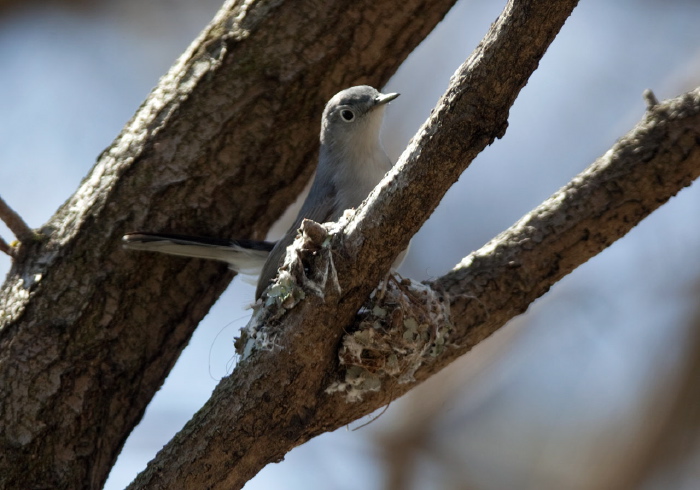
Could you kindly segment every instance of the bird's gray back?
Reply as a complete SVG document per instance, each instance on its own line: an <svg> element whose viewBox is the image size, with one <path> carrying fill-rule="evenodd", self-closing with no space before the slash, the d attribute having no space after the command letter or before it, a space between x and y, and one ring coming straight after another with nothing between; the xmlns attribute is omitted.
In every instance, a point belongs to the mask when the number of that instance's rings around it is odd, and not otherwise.
<svg viewBox="0 0 700 490"><path fill-rule="evenodd" d="M276 244L262 270L256 292L256 300L276 275L286 249L293 242L302 220L306 218L320 223L338 220L346 209L358 207L391 167L391 163L382 146L379 137L385 102L376 102L379 92L368 86L358 86L338 93L327 104L323 114L319 159L316 175L309 193L296 219L283 238ZM353 113L353 121L342 121L340 112L350 109Z"/></svg>

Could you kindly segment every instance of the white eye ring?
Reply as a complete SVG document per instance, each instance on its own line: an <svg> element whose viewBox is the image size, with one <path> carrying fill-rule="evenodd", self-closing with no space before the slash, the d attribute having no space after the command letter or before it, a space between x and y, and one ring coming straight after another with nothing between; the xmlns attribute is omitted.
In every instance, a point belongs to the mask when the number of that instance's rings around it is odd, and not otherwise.
<svg viewBox="0 0 700 490"><path fill-rule="evenodd" d="M355 119L355 115L354 112L348 109L342 109L340 113L342 119L346 122L351 122Z"/></svg>

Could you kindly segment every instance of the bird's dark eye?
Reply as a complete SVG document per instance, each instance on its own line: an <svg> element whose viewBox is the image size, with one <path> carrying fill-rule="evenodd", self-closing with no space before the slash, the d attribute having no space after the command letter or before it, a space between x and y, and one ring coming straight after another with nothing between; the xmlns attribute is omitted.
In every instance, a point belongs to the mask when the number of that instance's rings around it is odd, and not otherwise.
<svg viewBox="0 0 700 490"><path fill-rule="evenodd" d="M342 117L344 121L349 122L353 121L355 117L355 115L352 110L347 109L345 109L341 111L341 117Z"/></svg>

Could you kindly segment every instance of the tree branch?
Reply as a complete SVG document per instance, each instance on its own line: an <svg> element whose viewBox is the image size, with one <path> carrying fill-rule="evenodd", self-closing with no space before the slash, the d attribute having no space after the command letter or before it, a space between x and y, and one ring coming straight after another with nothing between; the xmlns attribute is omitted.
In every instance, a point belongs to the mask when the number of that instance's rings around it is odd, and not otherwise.
<svg viewBox="0 0 700 490"><path fill-rule="evenodd" d="M257 311L242 343L259 347L240 364L231 376L222 380L209 401L157 456L129 488L239 488L269 462L281 460L288 450L323 432L343 425L390 401L411 386L407 384L387 383L380 392L351 393L364 402L349 404L346 396L328 395L328 389L344 390L337 381L338 351L343 335L364 301L413 234L430 215L444 193L480 151L505 131L509 108L577 2L529 1L510 2L480 45L455 76L447 93L392 172L348 221L325 227L332 231L332 255L319 228L306 222L303 236L297 241L298 259L288 253L288 273L299 280L284 285L291 293L279 297L282 303ZM429 291L420 292L403 303L432 299L423 316L437 318L445 315L444 301ZM299 286L305 289L304 300L293 293ZM322 271L337 272L337 283L329 274ZM302 277L306 270L312 271L310 277Z"/></svg>
<svg viewBox="0 0 700 490"><path fill-rule="evenodd" d="M0 238L0 252L2 252L10 256L10 257L14 257L15 255L15 251L13 247L9 244L1 237Z"/></svg>
<svg viewBox="0 0 700 490"><path fill-rule="evenodd" d="M130 488L169 488L187 482L185 487L238 488L267 462L280 460L286 451L323 432L333 430L374 411L443 368L519 314L561 278L629 232L638 222L700 176L700 88L690 93L654 106L638 125L581 174L530 213L479 250L466 257L452 273L426 284L432 289L391 288L387 304L379 316L364 313L348 329L342 341L340 370L336 358L326 359L317 347L328 344L336 354L338 345L329 339L335 332L334 324L315 325L316 334L303 322L285 326L277 340L280 350L258 352L222 381L207 404L164 449ZM440 349L433 335L406 356L407 319L420 315L422 332L445 331L446 322L432 314L448 301L451 321L445 349ZM356 382L359 368L369 383L343 395L327 393L335 380L347 382L351 367ZM298 384L310 381L299 365L309 362L319 373L320 386L302 389ZM391 373L388 366L392 354L408 373ZM306 300L288 312L290 319L298 320L298 312L307 309ZM354 365L342 365L350 346L355 349ZM422 311L415 307L421 296L433 298ZM401 346L391 353L373 346ZM415 308L407 315L406 296ZM356 340L361 332L367 333L361 346ZM314 308L323 308L321 301L314 301ZM316 390L311 397L306 390Z"/></svg>
<svg viewBox="0 0 700 490"><path fill-rule="evenodd" d="M490 335L512 317L526 310L529 304L549 290L553 284L622 237L648 215L700 176L700 87L693 91L654 106L631 131L617 141L612 148L564 187L482 248L463 259L454 271L429 284L449 296L452 318L461 320L463 325L450 338L460 347L447 353L447 358L456 358Z"/></svg>
<svg viewBox="0 0 700 490"><path fill-rule="evenodd" d="M20 242L29 241L35 238L35 234L31 229L17 213L0 197L0 218Z"/></svg>
<svg viewBox="0 0 700 490"><path fill-rule="evenodd" d="M454 0L407 0L398 10L390 0L324 2L255 0L226 3L213 21L170 70L72 196L40 231L47 239L22 246L0 293L0 421L0 487L98 488L102 485L128 434L142 416L146 406L167 375L196 326L233 276L222 266L202 261L124 253L120 238L124 233L141 229L251 238L261 237L303 187L315 167L320 115L324 102L337 90L361 82L381 87L416 46L444 16Z"/></svg>

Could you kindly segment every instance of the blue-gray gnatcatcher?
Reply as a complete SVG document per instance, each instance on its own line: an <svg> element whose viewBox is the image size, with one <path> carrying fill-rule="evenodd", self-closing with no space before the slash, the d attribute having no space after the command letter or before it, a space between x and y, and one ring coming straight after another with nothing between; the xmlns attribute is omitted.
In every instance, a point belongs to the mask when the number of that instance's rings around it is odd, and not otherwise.
<svg viewBox="0 0 700 490"><path fill-rule="evenodd" d="M292 225L283 237L277 242L245 240L226 240L164 234L142 233L131 233L123 237L125 247L130 249L154 251L176 255L223 261L236 271L251 274L261 270L255 296L257 300L277 273L286 249L293 241L303 219L310 219L320 223L338 220L346 209L358 207L393 165L382 147L379 135L382 122L385 104L398 97L397 93L383 94L369 86L357 86L341 91L329 100L323 112L320 140L320 151L316 175L309 193Z"/></svg>

